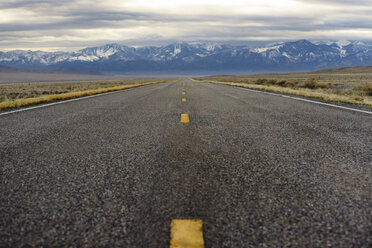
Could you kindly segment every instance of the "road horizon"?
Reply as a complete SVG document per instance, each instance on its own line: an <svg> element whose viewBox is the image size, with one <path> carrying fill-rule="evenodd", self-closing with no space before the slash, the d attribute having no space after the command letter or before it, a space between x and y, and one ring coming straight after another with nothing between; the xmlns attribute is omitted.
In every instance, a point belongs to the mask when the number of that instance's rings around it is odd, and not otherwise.
<svg viewBox="0 0 372 248"><path fill-rule="evenodd" d="M371 114L305 101L228 86L183 79L179 82L167 82L63 103L0 116L1 209L0 216L0 246L90 246L129 247L169 247L174 241L173 227L185 223L179 220L194 220L199 229L201 225L205 247L280 247L284 246L307 247L368 247L372 245L372 134Z"/></svg>

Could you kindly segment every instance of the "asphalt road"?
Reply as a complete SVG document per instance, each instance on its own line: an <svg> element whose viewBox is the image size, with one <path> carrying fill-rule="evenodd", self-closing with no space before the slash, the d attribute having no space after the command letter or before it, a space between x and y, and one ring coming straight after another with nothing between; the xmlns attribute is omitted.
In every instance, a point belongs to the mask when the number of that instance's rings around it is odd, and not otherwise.
<svg viewBox="0 0 372 248"><path fill-rule="evenodd" d="M205 247L372 247L372 115L238 89L230 86L193 82L185 79L180 82L152 85L69 103L0 116L0 161L1 165L0 200L0 247L36 246L169 247L170 224L173 219L199 219L203 221ZM180 123L181 113L189 114L190 124ZM183 84L187 94L181 95ZM187 102L181 102L182 97L187 98Z"/></svg>

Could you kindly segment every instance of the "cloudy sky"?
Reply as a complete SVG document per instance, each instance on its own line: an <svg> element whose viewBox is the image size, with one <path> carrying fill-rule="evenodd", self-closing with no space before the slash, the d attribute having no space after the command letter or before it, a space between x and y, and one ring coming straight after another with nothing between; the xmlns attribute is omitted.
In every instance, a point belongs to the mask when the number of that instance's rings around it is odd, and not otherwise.
<svg viewBox="0 0 372 248"><path fill-rule="evenodd" d="M259 40L272 41L306 39L319 40L323 39L342 40L372 40L372 0L227 0L83 0L0 0L0 50L24 49L52 51L61 50L71 51L86 47L115 42L138 46L152 44L156 45L173 41L209 40L218 41L244 41Z"/></svg>

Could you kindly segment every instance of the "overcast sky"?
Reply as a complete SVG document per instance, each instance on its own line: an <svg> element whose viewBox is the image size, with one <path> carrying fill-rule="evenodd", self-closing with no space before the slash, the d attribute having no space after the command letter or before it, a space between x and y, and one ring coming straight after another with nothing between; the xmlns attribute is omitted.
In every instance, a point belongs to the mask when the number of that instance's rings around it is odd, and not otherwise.
<svg viewBox="0 0 372 248"><path fill-rule="evenodd" d="M214 0L63 0L0 0L0 50L25 49L50 51L63 50L77 50L81 48L114 42L139 46L143 45L158 44L174 41L209 40L217 41L244 40L271 40L269 41L308 39L355 40L372 40L372 0Z"/></svg>

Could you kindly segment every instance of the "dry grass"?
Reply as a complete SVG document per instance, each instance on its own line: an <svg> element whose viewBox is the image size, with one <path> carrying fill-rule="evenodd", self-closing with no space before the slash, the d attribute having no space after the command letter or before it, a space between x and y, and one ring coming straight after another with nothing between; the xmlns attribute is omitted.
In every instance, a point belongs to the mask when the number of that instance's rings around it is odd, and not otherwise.
<svg viewBox="0 0 372 248"><path fill-rule="evenodd" d="M165 82L165 80L151 81L151 79L144 79L142 80L132 80L110 81L84 82L54 83L42 83L20 84L7 84L0 85L0 110L25 106L33 104L43 103L80 97L109 92L127 89L157 83Z"/></svg>
<svg viewBox="0 0 372 248"><path fill-rule="evenodd" d="M267 74L268 78L260 78L256 75L238 76L216 76L197 78L197 80L215 83L226 84L241 87L275 92L321 99L329 101L365 105L372 108L372 84L371 82L353 83L349 84L345 82L342 84L329 82L319 81L314 77L298 79L299 78L294 78L294 74L298 76L298 72L293 74ZM273 75L279 75L278 78L272 78ZM335 75L336 78L339 78L339 75ZM371 79L372 80L372 75L370 75Z"/></svg>
<svg viewBox="0 0 372 248"><path fill-rule="evenodd" d="M31 71L25 71L21 69L20 71L2 71L0 66L0 84L9 83L29 83L33 82L37 83L46 82L75 82L98 81L115 80L130 79L134 78L126 78L117 76L88 74L70 72L65 72Z"/></svg>
<svg viewBox="0 0 372 248"><path fill-rule="evenodd" d="M73 92L84 91L105 88L121 86L132 84L143 83L160 80L158 79L138 79L136 80L120 80L98 81L72 82L59 82L37 83L27 83L5 84L0 84L0 102L19 99L39 97L41 96L50 95L61 94Z"/></svg>
<svg viewBox="0 0 372 248"><path fill-rule="evenodd" d="M253 82L247 81L249 82L239 81L238 82L242 83L246 83L262 85L268 85L285 87L298 88L318 89L319 88L323 89L327 89L331 88L329 83L319 82L314 78L310 78L302 82L294 81L290 81L282 79L281 80L271 79L257 79L257 80Z"/></svg>
<svg viewBox="0 0 372 248"><path fill-rule="evenodd" d="M238 76L234 75L222 75L203 77L199 79L226 82L242 82L251 83L256 81L260 79L273 80L279 81L284 80L290 83L295 84L301 84L310 79L313 78L318 82L321 82L329 84L331 88L339 88L352 90L353 87L364 83L368 83L372 82L372 68L370 72L366 72L359 70L354 72L350 70L331 70L315 72L298 73L278 74L263 74L241 75Z"/></svg>
<svg viewBox="0 0 372 248"><path fill-rule="evenodd" d="M368 82L370 83L363 83L359 85L354 86L353 90L355 91L353 92L358 92L360 96L364 96L362 95L368 96L372 96L372 82Z"/></svg>

